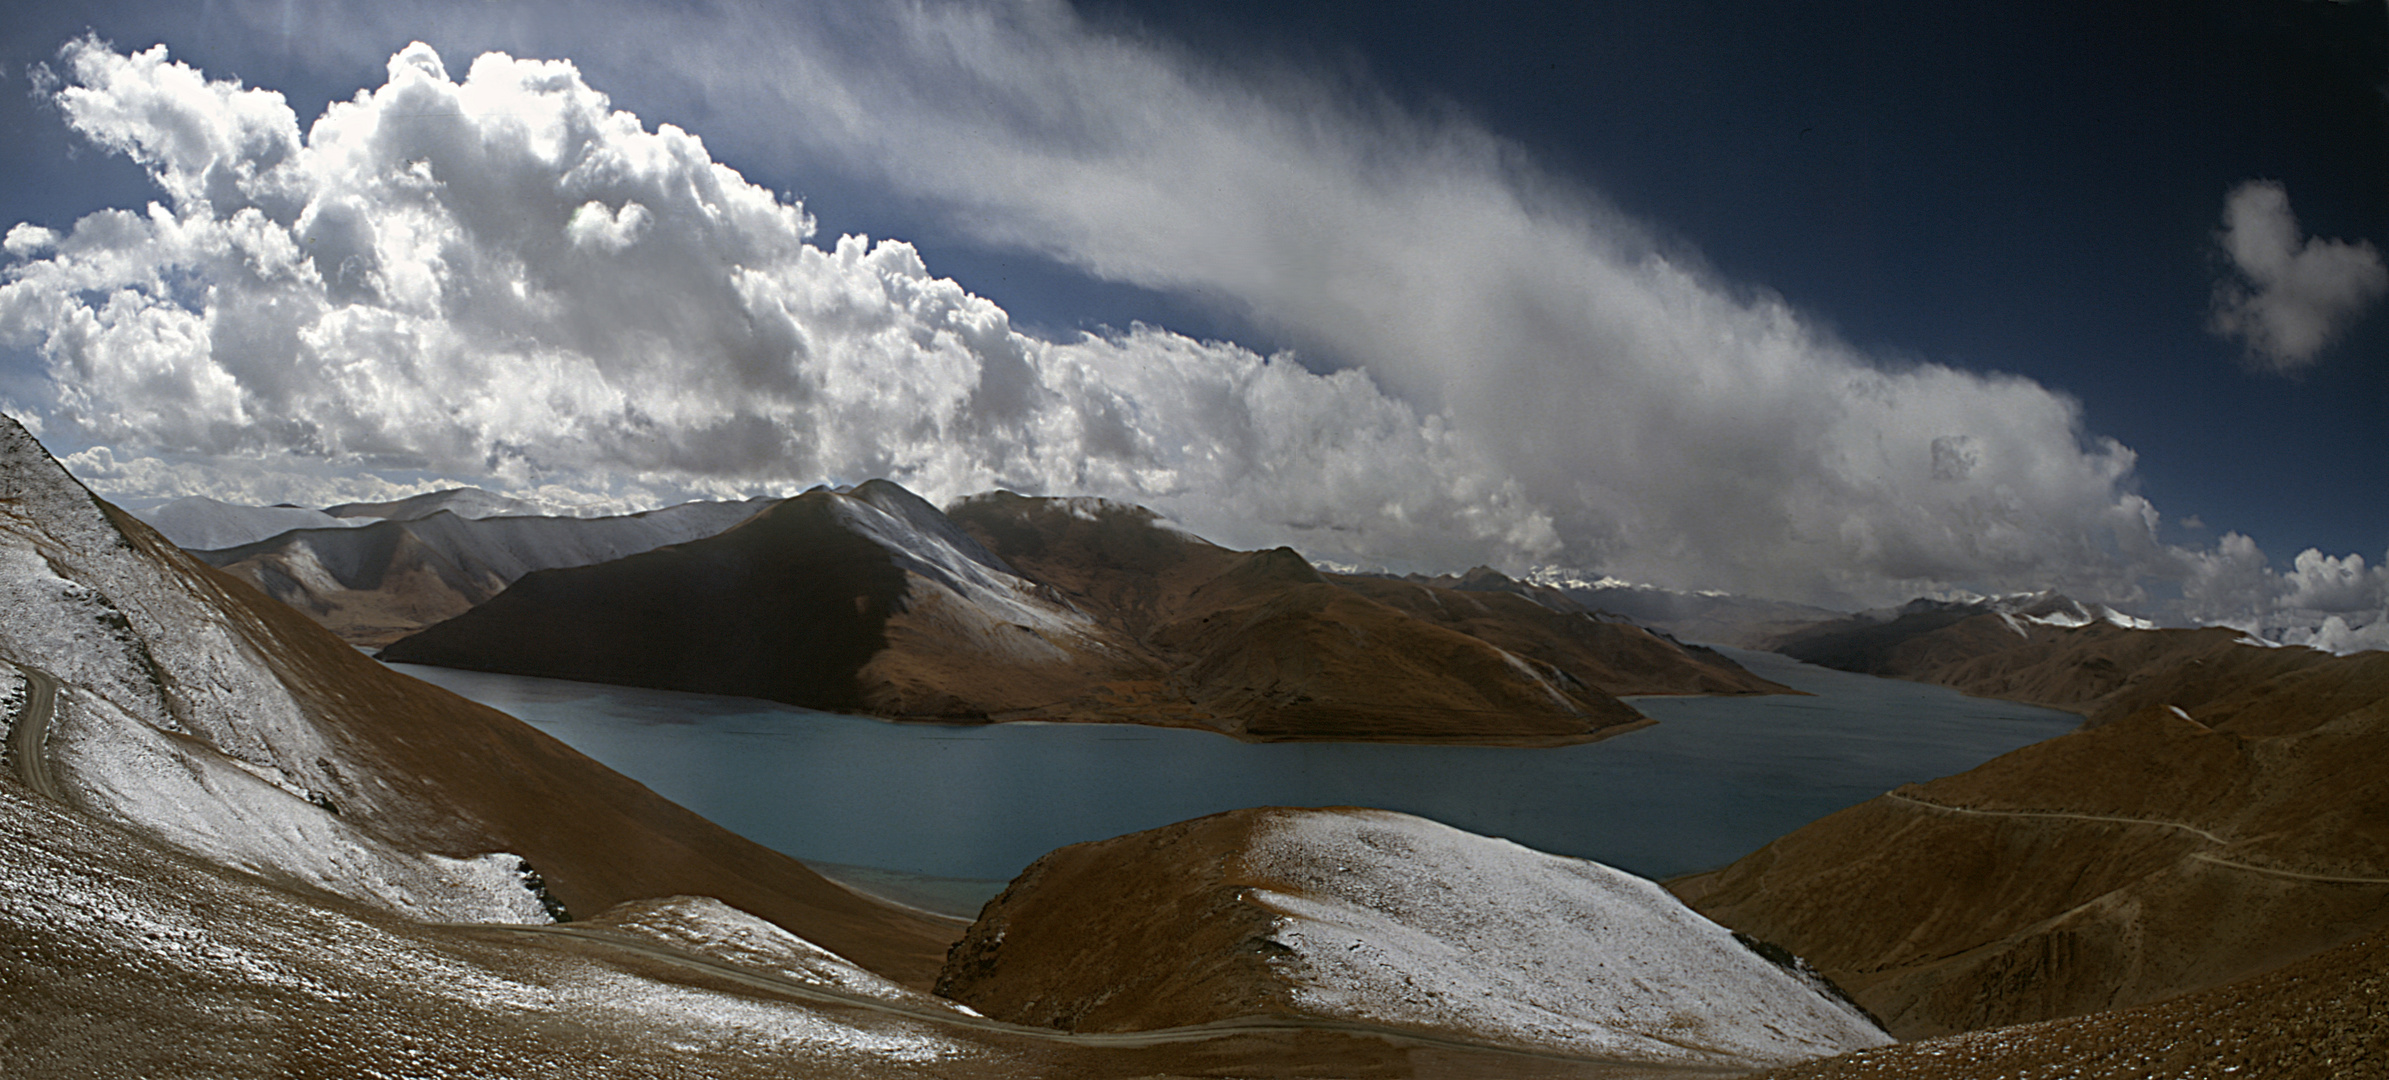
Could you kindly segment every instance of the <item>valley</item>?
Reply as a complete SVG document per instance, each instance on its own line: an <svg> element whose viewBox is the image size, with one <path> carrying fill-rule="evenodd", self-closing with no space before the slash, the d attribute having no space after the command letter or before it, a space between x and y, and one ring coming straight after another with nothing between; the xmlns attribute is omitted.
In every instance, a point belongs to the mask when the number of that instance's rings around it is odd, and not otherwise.
<svg viewBox="0 0 2389 1080"><path fill-rule="evenodd" d="M2389 921L2389 792L2379 777L2389 656L2320 654L2127 625L2054 605L1871 623L1832 659L2089 714L2083 726L1825 815L1724 866L1657 884L1613 868L1385 809L1234 809L1063 846L1037 859L968 923L872 898L698 816L513 718L389 671L303 614L379 634L319 590L271 600L83 491L22 430L0 430L0 639L10 767L0 778L0 992L0 1051L22 1075L573 1075L626 1069L659 1075L1084 1076L1850 1076L2294 1064L2290 1076L2360 1075L2382 1056L2377 945ZM1678 643L1548 589L1485 572L1420 581L1322 572L1291 551L1229 552L1113 504L994 495L938 510L887 484L774 503L733 524L606 560L544 566L391 647L510 657L496 666L804 701L969 732L1026 720L1153 724L1260 753L1323 745L1509 754L1600 753L1680 723L1641 715L1688 694L1748 700L1796 726L1802 695L1722 652ZM545 551L565 526L507 525ZM407 574L329 576L355 594ZM2194 1053L2169 1040L2186 1025L2217 1040Z"/></svg>

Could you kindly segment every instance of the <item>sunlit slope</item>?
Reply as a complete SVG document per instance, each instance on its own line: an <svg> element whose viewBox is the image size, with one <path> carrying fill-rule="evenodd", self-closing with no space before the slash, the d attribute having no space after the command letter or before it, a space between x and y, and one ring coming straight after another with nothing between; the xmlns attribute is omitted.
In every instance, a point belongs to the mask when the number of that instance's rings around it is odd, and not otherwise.
<svg viewBox="0 0 2389 1080"><path fill-rule="evenodd" d="M1905 1036L1969 1030L2128 1006L2234 980L2389 926L2389 739L2389 653L2338 657L2305 652L2289 671L2227 687L2188 662L2170 679L2144 679L2128 691L2139 707L2109 722L2013 752L1964 774L1902 789L1812 824L1720 871L1672 882L1674 890L1706 915L1806 955ZM2260 660L2282 651L2233 646Z"/></svg>

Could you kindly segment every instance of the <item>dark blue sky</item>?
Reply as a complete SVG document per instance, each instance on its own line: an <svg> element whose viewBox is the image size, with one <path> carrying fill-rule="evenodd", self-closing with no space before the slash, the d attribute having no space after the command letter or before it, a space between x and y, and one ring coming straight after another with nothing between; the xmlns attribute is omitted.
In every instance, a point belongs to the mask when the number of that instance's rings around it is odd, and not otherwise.
<svg viewBox="0 0 2389 1080"><path fill-rule="evenodd" d="M2247 371L2235 346L2204 331L2215 272L2211 245L2226 190L2250 178L2281 180L2308 232L2389 247L2389 17L2383 5L2281 0L2213 3L1814 4L1778 3L1395 5L1343 3L1082 4L1088 11L1224 53L1260 49L1362 74L1418 105L1455 105L1693 247L1731 279L1776 291L1871 352L2026 375L2083 400L2091 428L2139 450L2143 492L2171 515L2255 533L2278 558L2310 545L2369 557L2389 545L2389 318L2376 313L2298 379Z"/></svg>
<svg viewBox="0 0 2389 1080"><path fill-rule="evenodd" d="M2206 540L2169 522L2187 516L2256 535L2277 560L2308 546L2378 558L2389 545L2389 488L2377 476L2389 453L2389 317L2376 311L2296 377L2258 372L2205 327L2217 267L2212 240L2228 189L2251 178L2281 181L2307 233L2389 246L2389 5L2300 0L2080 4L1748 3L1605 4L1137 3L1090 0L1077 6L1097 24L1172 40L1232 68L1287 64L1377 91L1416 111L1456 110L1516 143L1544 170L1581 182L1749 288L1774 291L1871 354L2022 374L2082 400L2090 429L2138 450L2140 490L2169 516L2168 538ZM328 99L375 83L394 40L339 53L316 47L343 31L293 3L277 33L191 5L46 5L13 14L0 45L10 92L0 96L0 134L10 148L0 219L66 226L80 213L154 197L135 167L77 142L28 92L27 68L87 27L127 48L165 39L179 59L289 93L304 122ZM718 158L806 199L828 234L852 230L916 240L933 270L1003 304L1021 325L1055 331L1140 320L1334 361L1317 343L1282 340L1195 296L1172 296L1101 281L1034 255L993 248L863 176L761 167L762 125L642 73L631 50L572 58L624 108L700 132ZM429 24L419 32L453 57L490 45L549 55L539 17L492 5L467 32ZM0 394L33 377L13 367L0 374Z"/></svg>

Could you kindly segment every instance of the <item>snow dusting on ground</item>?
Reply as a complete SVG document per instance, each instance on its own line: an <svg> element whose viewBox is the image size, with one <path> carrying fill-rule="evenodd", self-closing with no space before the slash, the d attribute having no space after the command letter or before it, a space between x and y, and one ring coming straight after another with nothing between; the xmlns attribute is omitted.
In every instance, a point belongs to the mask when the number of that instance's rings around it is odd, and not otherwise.
<svg viewBox="0 0 2389 1080"><path fill-rule="evenodd" d="M0 660L40 669L62 684L45 751L83 808L220 863L419 918L459 921L547 921L518 870L520 860L500 852L462 860L399 850L355 825L385 792L355 779L374 775L327 740L197 577L169 569L174 554L153 538L136 543L21 427L0 424Z"/></svg>
<svg viewBox="0 0 2389 1080"><path fill-rule="evenodd" d="M1690 911L1654 883L1588 861L1558 857L1402 814L1367 809L1283 814L1263 828L1246 855L1249 874L1284 884L1251 897L1284 916L1274 939L1291 951L1283 961L1305 1010L1351 1019L1470 1033L1576 1054L1691 1065L1762 1065L1797 1061L1891 1042L1860 1012L1745 948L1726 930Z"/></svg>

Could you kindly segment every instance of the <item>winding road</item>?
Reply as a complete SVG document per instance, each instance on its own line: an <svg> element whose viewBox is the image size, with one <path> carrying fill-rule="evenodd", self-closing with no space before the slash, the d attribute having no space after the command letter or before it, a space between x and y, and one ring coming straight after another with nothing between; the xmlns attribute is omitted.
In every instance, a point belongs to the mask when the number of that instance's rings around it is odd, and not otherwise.
<svg viewBox="0 0 2389 1080"><path fill-rule="evenodd" d="M8 663L26 679L25 702L8 734L9 752L19 779L38 794L53 801L66 802L51 772L45 750L46 738L54 710L58 687L57 681L46 672L19 662Z"/></svg>
<svg viewBox="0 0 2389 1080"><path fill-rule="evenodd" d="M2050 818L2162 828L2186 832L2219 846L2229 845L2231 841L2204 829L2181 823L2149 819L2055 811L2011 810L1995 810L1953 806L1920 799L1888 791L1883 797L1900 803L1955 814L2002 817ZM2227 859L2200 851L2187 857L2217 866L2286 878L2334 884L2389 884L2389 878L2324 875L2257 865Z"/></svg>

